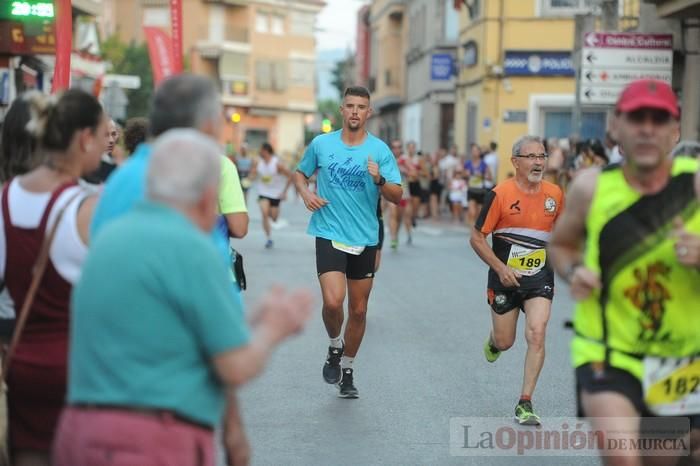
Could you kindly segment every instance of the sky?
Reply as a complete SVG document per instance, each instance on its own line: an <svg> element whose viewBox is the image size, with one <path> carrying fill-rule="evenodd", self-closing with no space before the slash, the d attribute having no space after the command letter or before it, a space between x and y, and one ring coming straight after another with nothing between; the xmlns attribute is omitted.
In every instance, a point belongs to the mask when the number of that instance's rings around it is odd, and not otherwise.
<svg viewBox="0 0 700 466"><path fill-rule="evenodd" d="M317 46L317 50L342 49L355 49L356 22L357 12L361 6L369 3L369 0L325 0L326 5L319 15L316 24L317 30L316 34Z"/></svg>
<svg viewBox="0 0 700 466"><path fill-rule="evenodd" d="M317 64L317 84L316 95L319 100L330 99L339 100L338 90L331 85L332 77L332 71L335 67L335 63L343 59L346 55L348 50L354 51L355 47L356 25L357 12L364 4L368 4L370 0L325 0L326 5L317 18L316 26Z"/></svg>

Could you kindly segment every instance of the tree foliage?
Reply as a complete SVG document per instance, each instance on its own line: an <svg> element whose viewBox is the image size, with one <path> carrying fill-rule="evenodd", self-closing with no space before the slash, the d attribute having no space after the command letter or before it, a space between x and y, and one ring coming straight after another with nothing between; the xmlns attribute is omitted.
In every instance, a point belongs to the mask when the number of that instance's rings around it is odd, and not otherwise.
<svg viewBox="0 0 700 466"><path fill-rule="evenodd" d="M346 88L353 83L354 65L355 67L354 57L350 55L345 59L337 62L332 72L333 79L332 79L331 83L338 91L338 95L342 98L344 92Z"/></svg>
<svg viewBox="0 0 700 466"><path fill-rule="evenodd" d="M133 43L127 44L122 41L114 34L101 44L104 59L112 63L111 73L116 74L135 75L141 78L141 88L126 91L129 102L127 109L127 118L147 116L153 89L153 79L151 65L146 43L139 44Z"/></svg>

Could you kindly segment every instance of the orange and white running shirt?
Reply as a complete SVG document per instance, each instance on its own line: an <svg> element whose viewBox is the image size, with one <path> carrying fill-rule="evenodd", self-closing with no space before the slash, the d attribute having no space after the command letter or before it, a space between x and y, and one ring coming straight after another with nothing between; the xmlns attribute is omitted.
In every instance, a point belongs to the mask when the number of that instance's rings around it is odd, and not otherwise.
<svg viewBox="0 0 700 466"><path fill-rule="evenodd" d="M560 188L552 183L542 180L540 192L532 194L526 193L520 189L513 177L499 184L491 191L486 194L483 207L474 227L485 235L492 234L493 250L497 257L522 276L519 280L520 289L535 289L547 286L553 286L553 272L547 257L546 248L555 222L564 207L564 197ZM496 290L508 289L500 281L495 271L489 269L488 288Z"/></svg>

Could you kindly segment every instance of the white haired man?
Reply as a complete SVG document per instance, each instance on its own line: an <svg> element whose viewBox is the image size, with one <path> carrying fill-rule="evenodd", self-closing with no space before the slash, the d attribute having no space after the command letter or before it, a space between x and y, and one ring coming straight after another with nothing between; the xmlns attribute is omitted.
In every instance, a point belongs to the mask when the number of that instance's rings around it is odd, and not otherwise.
<svg viewBox="0 0 700 466"><path fill-rule="evenodd" d="M209 235L218 215L218 193L220 174L220 148L211 140L195 130L178 129L167 133L155 143L147 175L147 200L107 226L93 244L73 297L68 405L63 414L56 438L53 464L60 466L90 466L98 463L97 458L128 456L132 464L215 465L213 431L223 416L227 393L261 372L272 349L286 337L300 331L310 314L311 296L307 290L289 294L275 288L263 298L250 337L238 301L231 299L227 271ZM247 458L229 459L231 465L246 464Z"/></svg>

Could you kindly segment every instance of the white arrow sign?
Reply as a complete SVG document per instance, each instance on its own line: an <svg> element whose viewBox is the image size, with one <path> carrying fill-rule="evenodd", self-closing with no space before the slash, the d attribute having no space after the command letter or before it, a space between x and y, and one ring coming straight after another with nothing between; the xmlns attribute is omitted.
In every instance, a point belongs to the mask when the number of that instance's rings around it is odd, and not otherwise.
<svg viewBox="0 0 700 466"><path fill-rule="evenodd" d="M590 47L594 47L599 43L596 33L589 33L585 35L585 40L586 46Z"/></svg>
<svg viewBox="0 0 700 466"><path fill-rule="evenodd" d="M585 104L616 104L619 95L625 87L623 86L607 86L603 87L599 86L589 86L583 85L581 88L581 101Z"/></svg>
<svg viewBox="0 0 700 466"><path fill-rule="evenodd" d="M650 50L628 49L596 49L584 48L582 51L582 65L587 66L608 67L638 69L648 69L653 68L665 70L669 69L672 65L673 59L673 50Z"/></svg>
<svg viewBox="0 0 700 466"><path fill-rule="evenodd" d="M645 71L646 70L624 69L615 69L599 67L583 66L581 73L582 85L618 85L623 86L633 81L641 79L654 79L663 81L671 85L672 79L672 70L662 70L658 69Z"/></svg>

